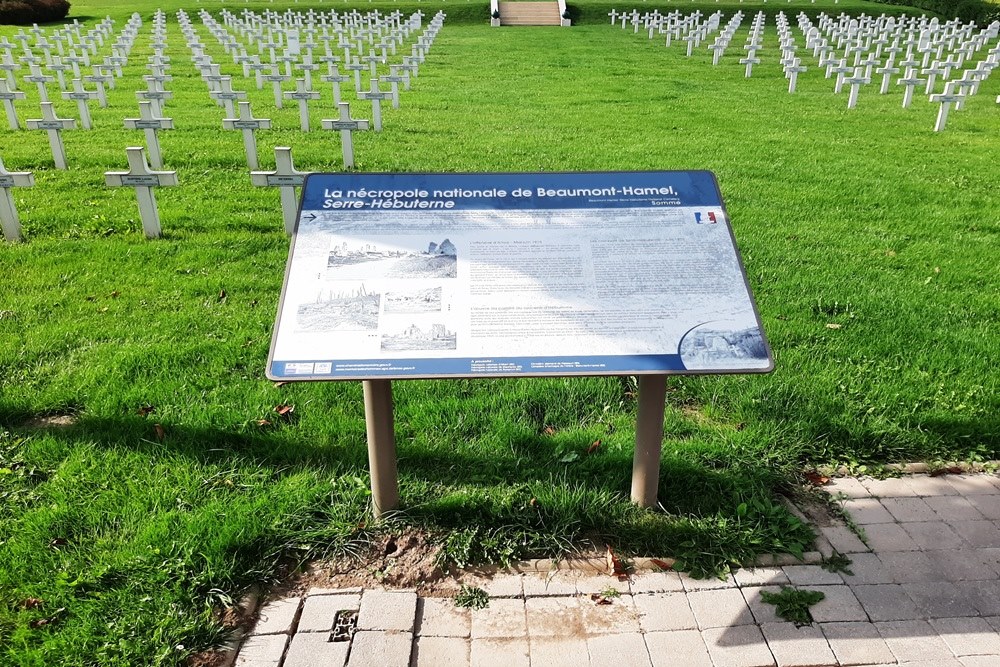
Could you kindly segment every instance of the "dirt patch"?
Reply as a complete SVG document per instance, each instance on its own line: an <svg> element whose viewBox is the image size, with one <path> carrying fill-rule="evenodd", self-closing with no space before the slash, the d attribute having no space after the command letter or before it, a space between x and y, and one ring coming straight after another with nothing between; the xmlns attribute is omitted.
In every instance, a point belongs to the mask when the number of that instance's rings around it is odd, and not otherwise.
<svg viewBox="0 0 1000 667"><path fill-rule="evenodd" d="M405 531L379 537L363 551L355 556L314 563L284 587L288 592L304 592L313 587L326 588L368 587L413 588L421 595L449 595L458 591L460 585L446 575L436 563L441 547L433 543L429 535L420 531Z"/></svg>
<svg viewBox="0 0 1000 667"><path fill-rule="evenodd" d="M59 414L53 415L36 416L23 423L24 428L39 429L59 429L73 427L78 421L78 416L71 414Z"/></svg>
<svg viewBox="0 0 1000 667"><path fill-rule="evenodd" d="M226 652L218 651L208 651L192 655L186 662L188 667L219 667L226 662L228 655Z"/></svg>
<svg viewBox="0 0 1000 667"><path fill-rule="evenodd" d="M804 515L810 524L819 527L826 527L843 524L842 520L834 514L829 501L825 496L825 492L818 488L807 488L804 493L797 494L793 502L794 506Z"/></svg>

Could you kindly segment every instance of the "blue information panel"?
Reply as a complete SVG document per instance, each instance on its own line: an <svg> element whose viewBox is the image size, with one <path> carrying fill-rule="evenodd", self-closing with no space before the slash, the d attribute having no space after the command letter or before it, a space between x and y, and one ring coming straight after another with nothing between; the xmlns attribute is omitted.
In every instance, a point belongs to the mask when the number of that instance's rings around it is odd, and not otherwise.
<svg viewBox="0 0 1000 667"><path fill-rule="evenodd" d="M455 174L312 174L305 180L268 362L268 377L275 380L391 379L415 378L769 372L773 362L714 175L706 171L666 172Z"/></svg>

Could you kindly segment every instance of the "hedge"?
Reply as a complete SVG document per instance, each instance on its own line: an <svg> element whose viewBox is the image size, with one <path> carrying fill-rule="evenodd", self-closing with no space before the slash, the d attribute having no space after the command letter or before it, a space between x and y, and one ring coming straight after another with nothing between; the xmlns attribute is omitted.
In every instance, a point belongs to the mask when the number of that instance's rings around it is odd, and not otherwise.
<svg viewBox="0 0 1000 667"><path fill-rule="evenodd" d="M70 10L70 3L66 0L0 0L0 24L29 25L35 23L44 23L63 20Z"/></svg>

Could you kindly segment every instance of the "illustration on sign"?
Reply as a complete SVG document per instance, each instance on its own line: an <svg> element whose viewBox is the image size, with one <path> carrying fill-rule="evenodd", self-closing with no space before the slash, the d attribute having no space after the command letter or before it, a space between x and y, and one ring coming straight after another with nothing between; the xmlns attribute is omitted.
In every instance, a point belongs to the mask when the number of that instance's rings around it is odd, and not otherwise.
<svg viewBox="0 0 1000 667"><path fill-rule="evenodd" d="M274 379L348 379L546 375L608 375L661 373L768 372L774 366L715 179L709 171L486 174L313 174L306 177L269 358L268 376Z"/></svg>

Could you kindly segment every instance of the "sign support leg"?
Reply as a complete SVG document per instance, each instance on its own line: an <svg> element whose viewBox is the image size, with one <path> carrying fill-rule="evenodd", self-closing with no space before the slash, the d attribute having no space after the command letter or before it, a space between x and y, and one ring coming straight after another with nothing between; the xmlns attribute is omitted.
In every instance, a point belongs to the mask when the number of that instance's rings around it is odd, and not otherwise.
<svg viewBox="0 0 1000 667"><path fill-rule="evenodd" d="M663 375L640 375L638 379L638 411L636 427L636 439L631 490L631 501L643 508L654 508L657 504L657 491L659 482L667 377Z"/></svg>
<svg viewBox="0 0 1000 667"><path fill-rule="evenodd" d="M393 425L393 400L390 380L365 380L363 385L373 508L373 514L377 519L387 511L397 509L399 502L396 453Z"/></svg>

